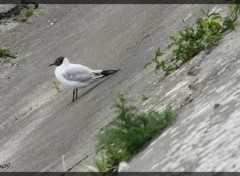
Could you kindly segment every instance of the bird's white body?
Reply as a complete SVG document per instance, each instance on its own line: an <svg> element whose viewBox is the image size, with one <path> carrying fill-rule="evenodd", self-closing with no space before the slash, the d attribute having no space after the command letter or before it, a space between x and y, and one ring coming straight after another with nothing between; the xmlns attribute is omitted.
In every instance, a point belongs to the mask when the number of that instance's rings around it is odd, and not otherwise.
<svg viewBox="0 0 240 176"><path fill-rule="evenodd" d="M98 79L99 78L100 78L104 75L101 75L102 70L94 70L87 67L83 65L77 64L71 64L67 58L64 58L63 62L60 66L56 67L55 71L55 75L58 81L65 86L70 87L75 89L79 88L83 88L87 86Z"/></svg>

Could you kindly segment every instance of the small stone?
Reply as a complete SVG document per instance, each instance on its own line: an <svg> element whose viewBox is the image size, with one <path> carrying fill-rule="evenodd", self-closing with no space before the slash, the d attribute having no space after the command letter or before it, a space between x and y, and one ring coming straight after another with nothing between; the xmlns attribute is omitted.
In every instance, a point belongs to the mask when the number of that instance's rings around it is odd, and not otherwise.
<svg viewBox="0 0 240 176"><path fill-rule="evenodd" d="M214 106L214 109L218 109L216 108L220 107L220 104L216 103Z"/></svg>

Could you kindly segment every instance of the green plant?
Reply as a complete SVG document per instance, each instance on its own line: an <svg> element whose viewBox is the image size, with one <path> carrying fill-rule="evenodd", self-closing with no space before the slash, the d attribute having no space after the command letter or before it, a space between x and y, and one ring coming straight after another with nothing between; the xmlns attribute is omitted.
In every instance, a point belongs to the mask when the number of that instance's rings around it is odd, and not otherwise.
<svg viewBox="0 0 240 176"><path fill-rule="evenodd" d="M149 61L145 63L144 68L146 68L153 63L156 63L155 72L156 73L158 73L163 66L163 62L165 61L160 61L157 59L165 54L166 53L161 52L159 47L155 53L155 57L154 57Z"/></svg>
<svg viewBox="0 0 240 176"><path fill-rule="evenodd" d="M197 19L194 27L189 25L185 26L183 30L178 32L180 37L172 36L168 37L172 42L168 45L167 49L171 49L173 56L173 61L167 64L166 61L159 61L158 58L164 55L163 51L162 53L159 48L155 53L155 57L149 61L145 63L144 68L147 68L150 64L155 63L156 65L155 69L155 73L159 73L160 69L161 70L165 71L165 74L168 75L170 74L180 67L181 64L187 61L193 57L197 54L202 50L206 50L213 46L217 44L222 37L224 31L228 29L234 29L240 13L240 0L233 0L229 6L229 11L226 17L222 18L220 14L216 12L211 12L208 10L207 12L203 11L202 12L205 17Z"/></svg>
<svg viewBox="0 0 240 176"><path fill-rule="evenodd" d="M117 116L110 126L105 127L97 137L97 143L96 147L97 149L97 153L105 156L104 160L100 160L100 165L99 160L95 160L95 165L102 170L106 171L113 173L117 171L118 166L121 161L126 161L154 136L161 133L165 128L169 126L176 117L176 113L169 107L165 111L161 113L151 110L145 113L140 113L136 107L131 104L125 96L122 93L114 106L115 107ZM106 165L108 169L106 170Z"/></svg>
<svg viewBox="0 0 240 176"><path fill-rule="evenodd" d="M21 12L21 16L23 16L19 19L23 22L27 21L27 19L33 15L34 11L32 8L25 8L27 9L23 9Z"/></svg>
<svg viewBox="0 0 240 176"><path fill-rule="evenodd" d="M25 13L26 17L31 17L33 14L33 9L31 8L28 9L27 8Z"/></svg>
<svg viewBox="0 0 240 176"><path fill-rule="evenodd" d="M169 65L164 61L163 60L159 61L159 57L163 56L166 53L161 52L160 48L159 47L155 53L155 58L154 56L151 60L146 62L144 66L144 70L145 69L150 65L153 63L157 64L156 65L155 69L155 73L158 74L162 68L163 71L164 70L166 75L170 74L171 73L178 68L177 67L176 65Z"/></svg>
<svg viewBox="0 0 240 176"><path fill-rule="evenodd" d="M0 46L0 57L11 57L10 51L4 48L1 48Z"/></svg>
<svg viewBox="0 0 240 176"><path fill-rule="evenodd" d="M149 97L148 97L143 93L142 92L141 97L142 102L146 101Z"/></svg>
<svg viewBox="0 0 240 176"><path fill-rule="evenodd" d="M88 166L88 169L92 172L99 172L103 173L100 175L106 176L104 175L108 176L106 175L112 175L108 173L110 172L108 172L110 168L109 167L107 161L107 157L104 155L100 155L102 156L98 156L94 161L95 167L91 166ZM112 167L111 169L113 169Z"/></svg>
<svg viewBox="0 0 240 176"><path fill-rule="evenodd" d="M238 19L240 12L240 0L235 0L231 2L228 6L229 9L228 16L226 16L223 20L223 25L225 29L235 29L235 25Z"/></svg>
<svg viewBox="0 0 240 176"><path fill-rule="evenodd" d="M187 25L184 29L183 31L179 31L179 33L180 37L178 38L174 36L170 36L169 39L173 41L169 46L168 44L168 50L175 46L175 49L171 51L176 61L183 60L181 61L186 61L203 49L207 49L216 44L221 38L222 27L220 23L221 18L220 14L215 12L211 13L209 11L207 12L202 11L205 17L206 18L199 18L196 22L196 26L195 28Z"/></svg>
<svg viewBox="0 0 240 176"><path fill-rule="evenodd" d="M223 19L222 18L219 13L214 12L210 13L208 9L208 12L206 12L202 11L205 16L205 18L201 18L196 21L197 25L195 36L196 36L196 40L192 42L199 44L199 46L196 52L199 52L202 48L206 50L213 46L214 45L216 45L221 38L223 29L221 23L219 22ZM196 54L195 52L194 54Z"/></svg>
<svg viewBox="0 0 240 176"><path fill-rule="evenodd" d="M100 157L102 158L97 158L94 162L95 166L96 165L99 172L107 172L108 171L108 167L107 160L105 156Z"/></svg>
<svg viewBox="0 0 240 176"><path fill-rule="evenodd" d="M232 0L229 4L228 6L230 14L233 13L235 13L240 14L240 0Z"/></svg>

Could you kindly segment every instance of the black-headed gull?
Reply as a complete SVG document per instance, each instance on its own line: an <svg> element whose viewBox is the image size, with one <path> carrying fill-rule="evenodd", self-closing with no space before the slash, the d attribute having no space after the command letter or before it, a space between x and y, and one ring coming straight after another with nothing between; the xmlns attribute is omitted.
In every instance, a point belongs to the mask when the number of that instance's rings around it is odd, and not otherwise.
<svg viewBox="0 0 240 176"><path fill-rule="evenodd" d="M58 81L65 86L73 88L73 97L72 102L76 99L78 98L78 90L79 88L83 88L94 82L100 78L102 78L113 74L117 72L119 70L94 70L86 66L78 64L74 64L70 63L68 59L65 57L61 56L56 59L54 63L50 64L49 66L55 65L57 66L55 70L55 75Z"/></svg>

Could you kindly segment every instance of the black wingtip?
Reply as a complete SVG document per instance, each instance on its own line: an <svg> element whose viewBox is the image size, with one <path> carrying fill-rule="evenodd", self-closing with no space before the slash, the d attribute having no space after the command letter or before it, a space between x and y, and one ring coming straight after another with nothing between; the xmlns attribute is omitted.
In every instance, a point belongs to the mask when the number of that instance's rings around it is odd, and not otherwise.
<svg viewBox="0 0 240 176"><path fill-rule="evenodd" d="M103 70L101 73L101 75L105 76L103 77L111 75L119 71L121 69L116 69L118 70Z"/></svg>

